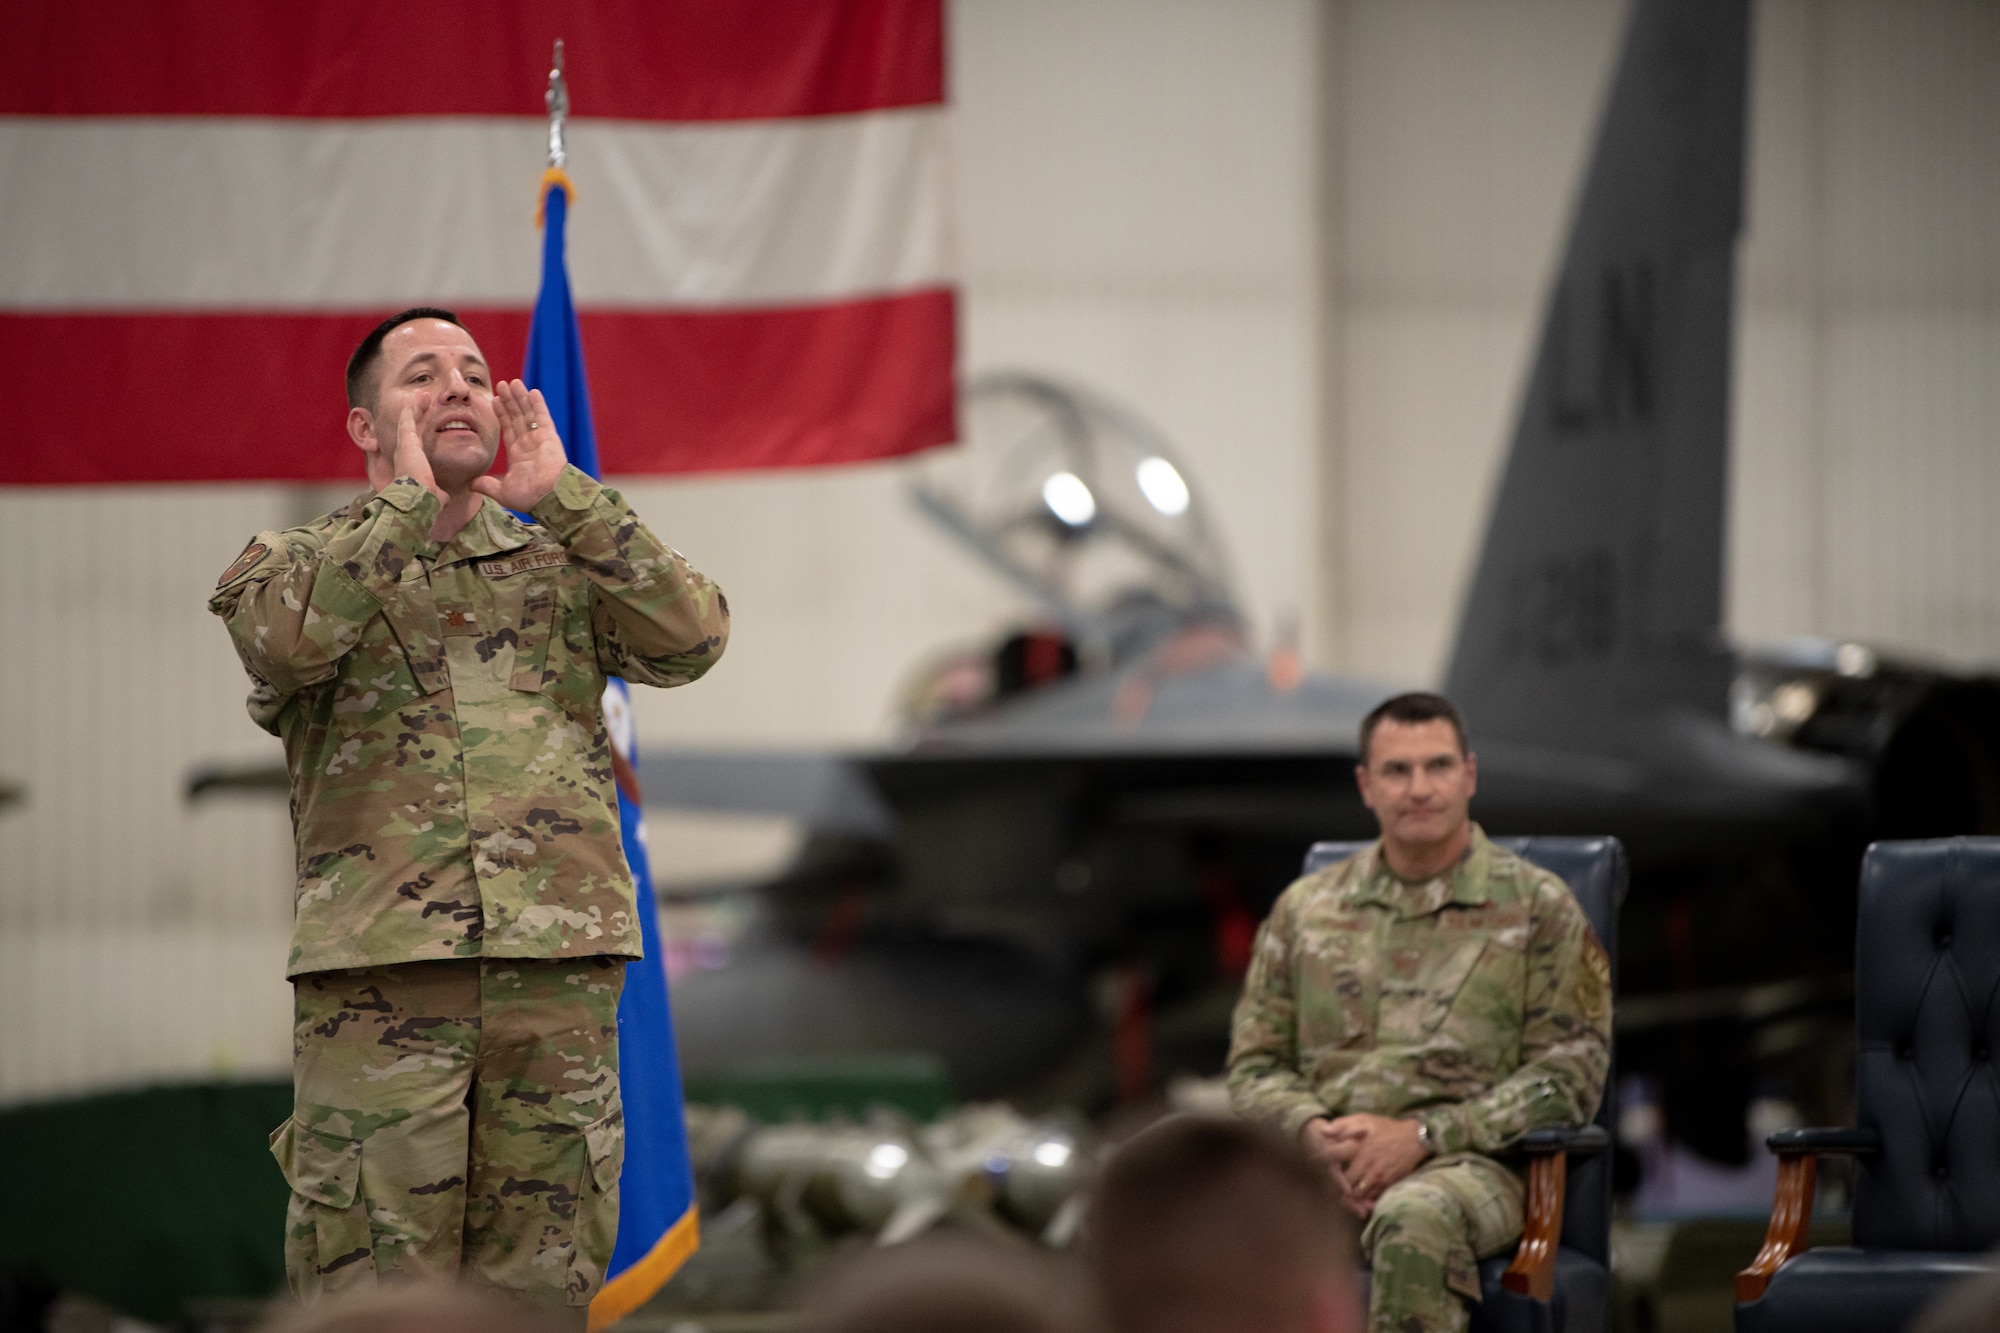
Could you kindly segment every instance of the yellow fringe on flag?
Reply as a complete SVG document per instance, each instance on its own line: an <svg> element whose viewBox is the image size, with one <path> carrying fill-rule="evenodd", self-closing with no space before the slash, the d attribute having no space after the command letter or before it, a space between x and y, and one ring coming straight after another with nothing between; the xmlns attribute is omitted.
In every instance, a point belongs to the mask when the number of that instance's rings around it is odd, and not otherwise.
<svg viewBox="0 0 2000 1333"><path fill-rule="evenodd" d="M632 1313L649 1300L674 1274L699 1245L698 1209L691 1206L645 1256L607 1283L590 1303L588 1317L588 1333L599 1333Z"/></svg>
<svg viewBox="0 0 2000 1333"><path fill-rule="evenodd" d="M569 202L573 204L578 196L573 182L561 168L550 167L545 170L540 185L535 223L538 229L544 226L546 200L550 191L559 186L565 191Z"/></svg>

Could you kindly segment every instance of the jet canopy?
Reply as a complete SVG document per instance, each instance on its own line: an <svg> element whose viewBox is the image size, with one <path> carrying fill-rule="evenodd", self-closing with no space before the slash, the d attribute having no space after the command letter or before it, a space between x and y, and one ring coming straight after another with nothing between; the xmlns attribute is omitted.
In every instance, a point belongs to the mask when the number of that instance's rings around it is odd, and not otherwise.
<svg viewBox="0 0 2000 1333"><path fill-rule="evenodd" d="M1030 598L1074 646L1086 669L1123 660L1172 629L1196 619L1241 626L1225 556L1192 477L1156 427L1090 390L1036 374L1008 372L974 378L961 397L962 444L933 453L918 469L911 495L919 508L992 570Z"/></svg>

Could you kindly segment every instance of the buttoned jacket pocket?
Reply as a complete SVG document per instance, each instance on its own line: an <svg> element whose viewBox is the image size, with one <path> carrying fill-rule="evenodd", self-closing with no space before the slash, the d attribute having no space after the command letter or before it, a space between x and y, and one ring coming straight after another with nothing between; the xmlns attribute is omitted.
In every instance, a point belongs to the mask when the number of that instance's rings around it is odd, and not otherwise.
<svg viewBox="0 0 2000 1333"><path fill-rule="evenodd" d="M549 623L545 637L545 649L540 666L540 691L589 728L599 724L606 677L597 657L590 583L578 570L565 580L551 583L549 594Z"/></svg>
<svg viewBox="0 0 2000 1333"><path fill-rule="evenodd" d="M1467 981L1482 958L1488 943L1483 937L1432 940L1419 944L1403 945L1395 942L1389 947L1380 1013L1380 1032L1384 1043L1417 1044L1436 1035L1456 1006Z"/></svg>
<svg viewBox="0 0 2000 1333"><path fill-rule="evenodd" d="M1517 1067L1525 1019L1526 954L1505 939L1487 937L1473 962L1455 986L1452 1001L1442 1013L1439 1036L1466 1050L1475 1053L1482 1068L1504 1073Z"/></svg>
<svg viewBox="0 0 2000 1333"><path fill-rule="evenodd" d="M525 587L516 625L518 636L510 687L517 691L540 692L545 688L551 633L559 602L556 590L550 580L542 578L530 581Z"/></svg>
<svg viewBox="0 0 2000 1333"><path fill-rule="evenodd" d="M372 726L388 714L444 688L447 683L433 599L421 569L412 566L379 613L363 626L359 641L341 659L333 685L329 720L336 734L346 739Z"/></svg>
<svg viewBox="0 0 2000 1333"><path fill-rule="evenodd" d="M408 657L398 637L384 617L378 616L365 627L360 642L342 658L332 689L329 720L334 731L345 739L371 727L386 715L422 697L426 692L409 666Z"/></svg>
<svg viewBox="0 0 2000 1333"><path fill-rule="evenodd" d="M1295 987L1298 1043L1302 1064L1323 1053L1370 1050L1376 1043L1377 1010L1380 1000L1380 975L1371 932L1356 930L1315 931L1302 943L1296 964Z"/></svg>

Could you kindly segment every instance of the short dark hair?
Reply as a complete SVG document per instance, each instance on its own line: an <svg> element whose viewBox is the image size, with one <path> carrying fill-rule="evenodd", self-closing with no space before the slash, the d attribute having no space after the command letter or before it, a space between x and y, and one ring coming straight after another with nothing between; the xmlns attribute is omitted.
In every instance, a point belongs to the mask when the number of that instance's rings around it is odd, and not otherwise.
<svg viewBox="0 0 2000 1333"><path fill-rule="evenodd" d="M1288 1324L1318 1285L1330 1276L1345 1277L1358 1301L1358 1250L1354 1224L1342 1208L1325 1167L1314 1162L1298 1146L1265 1127L1222 1116L1181 1115L1158 1122L1124 1144L1109 1159L1091 1190L1083 1246L1113 1328L1122 1333L1142 1333L1164 1326L1262 1329Z"/></svg>
<svg viewBox="0 0 2000 1333"><path fill-rule="evenodd" d="M402 311L382 321L365 336L347 363L345 380L347 401L350 408L371 405L375 396L370 379L380 359L383 341L389 333L399 326L420 319L436 319L464 328L456 312L438 307L414 307Z"/></svg>
<svg viewBox="0 0 2000 1333"><path fill-rule="evenodd" d="M1468 753L1467 730L1463 716L1451 701L1439 694L1419 691L1397 695L1380 703L1366 715L1359 728L1359 763L1365 767L1369 759L1369 747L1375 730L1385 720L1407 725L1439 720L1449 721L1456 736L1461 755Z"/></svg>
<svg viewBox="0 0 2000 1333"><path fill-rule="evenodd" d="M805 1292L799 1325L808 1333L1061 1333L1071 1324L1063 1307L1070 1296L1061 1274L1034 1251L1005 1247L977 1235L939 1233L890 1248L867 1248L819 1277Z"/></svg>

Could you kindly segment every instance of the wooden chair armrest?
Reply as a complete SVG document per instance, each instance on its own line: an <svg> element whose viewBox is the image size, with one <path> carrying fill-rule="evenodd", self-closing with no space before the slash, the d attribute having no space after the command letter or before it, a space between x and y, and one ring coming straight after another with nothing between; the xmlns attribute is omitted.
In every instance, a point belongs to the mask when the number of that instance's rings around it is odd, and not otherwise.
<svg viewBox="0 0 2000 1333"><path fill-rule="evenodd" d="M1608 1150L1611 1141L1608 1131L1600 1125L1590 1124L1579 1127L1546 1127L1529 1131L1520 1144L1529 1157L1528 1195L1523 1235L1513 1259L1501 1280L1504 1289L1543 1301L1552 1300L1556 1256L1563 1226L1567 1159L1572 1156L1587 1157Z"/></svg>
<svg viewBox="0 0 2000 1333"><path fill-rule="evenodd" d="M1877 1154L1881 1149L1880 1132L1875 1129L1859 1127L1835 1127L1831 1128L1803 1128L1780 1130L1768 1135L1766 1142L1769 1149L1781 1157L1798 1153L1851 1155L1861 1157Z"/></svg>
<svg viewBox="0 0 2000 1333"><path fill-rule="evenodd" d="M1735 1279L1735 1297L1738 1303L1761 1299L1777 1269L1790 1258L1808 1248L1808 1232L1813 1212L1816 1181L1817 1155L1811 1151L1787 1152L1780 1156L1774 1203L1764 1243L1749 1267L1739 1272Z"/></svg>
<svg viewBox="0 0 2000 1333"><path fill-rule="evenodd" d="M1543 1302L1553 1298L1555 1263L1562 1228L1566 1179L1567 1152L1551 1151L1530 1155L1524 1232L1511 1264L1501 1277L1502 1288Z"/></svg>
<svg viewBox="0 0 2000 1333"><path fill-rule="evenodd" d="M1608 1150L1611 1144L1610 1134L1602 1125L1587 1124L1579 1127L1544 1127L1529 1131L1521 1140L1520 1149L1530 1156L1551 1153L1564 1153L1571 1157L1588 1157Z"/></svg>
<svg viewBox="0 0 2000 1333"><path fill-rule="evenodd" d="M1783 1129L1768 1136L1767 1147L1779 1157L1779 1170L1772 1212L1764 1244L1750 1266L1738 1274L1735 1281L1736 1300L1741 1303L1761 1298L1780 1265L1809 1247L1808 1234L1814 1206L1818 1155L1829 1153L1865 1157L1881 1151L1879 1130L1861 1127Z"/></svg>

